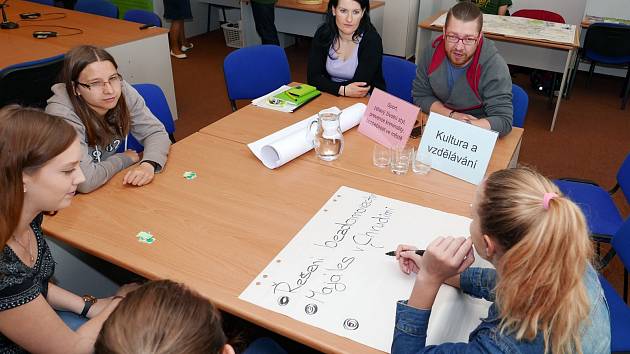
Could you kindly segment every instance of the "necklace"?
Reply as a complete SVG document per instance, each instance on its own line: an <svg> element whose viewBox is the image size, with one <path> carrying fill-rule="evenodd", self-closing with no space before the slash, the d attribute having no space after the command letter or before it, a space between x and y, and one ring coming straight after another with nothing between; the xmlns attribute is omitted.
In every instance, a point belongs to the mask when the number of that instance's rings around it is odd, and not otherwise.
<svg viewBox="0 0 630 354"><path fill-rule="evenodd" d="M34 262L35 260L31 250L31 239L29 234L28 241L28 247L24 246L14 235L13 238L18 245L25 251L28 253L30 261L30 264L34 264Z"/></svg>

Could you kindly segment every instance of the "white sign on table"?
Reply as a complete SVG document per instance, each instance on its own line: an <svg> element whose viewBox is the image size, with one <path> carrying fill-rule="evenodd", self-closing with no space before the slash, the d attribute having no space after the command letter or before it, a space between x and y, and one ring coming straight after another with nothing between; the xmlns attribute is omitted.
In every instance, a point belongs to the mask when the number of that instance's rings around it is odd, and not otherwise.
<svg viewBox="0 0 630 354"><path fill-rule="evenodd" d="M488 130L431 112L418 149L418 154L428 152L432 158L431 163L432 167L445 173L477 185L481 182L484 176L498 136L497 132Z"/></svg>
<svg viewBox="0 0 630 354"><path fill-rule="evenodd" d="M390 350L394 327L396 301L409 299L415 276L402 273L395 258L384 255L388 251L395 250L398 244L405 243L425 247L438 235L468 236L470 219L463 217L342 186L238 297L243 300L385 352ZM429 322L427 344L437 344L449 341L466 342L470 333L486 315L490 302L473 298L449 286L443 285L438 293ZM474 265L488 267L492 266L477 256Z"/></svg>

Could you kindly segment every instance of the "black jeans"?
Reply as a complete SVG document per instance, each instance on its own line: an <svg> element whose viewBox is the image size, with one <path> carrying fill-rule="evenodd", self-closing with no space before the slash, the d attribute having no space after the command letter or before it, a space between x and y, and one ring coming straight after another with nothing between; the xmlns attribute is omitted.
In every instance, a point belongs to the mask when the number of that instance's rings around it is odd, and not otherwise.
<svg viewBox="0 0 630 354"><path fill-rule="evenodd" d="M279 45L278 34L275 25L275 4L264 4L252 2L252 9L256 30L258 34L261 38L262 44L272 44Z"/></svg>

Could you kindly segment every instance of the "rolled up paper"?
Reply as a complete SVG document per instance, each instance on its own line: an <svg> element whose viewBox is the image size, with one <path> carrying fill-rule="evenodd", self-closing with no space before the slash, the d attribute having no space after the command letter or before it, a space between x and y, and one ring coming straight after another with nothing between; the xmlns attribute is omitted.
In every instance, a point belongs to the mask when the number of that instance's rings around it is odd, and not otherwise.
<svg viewBox="0 0 630 354"><path fill-rule="evenodd" d="M309 133L309 127L311 123L317 121L317 114L303 120L247 145L257 158L262 161L265 166L271 169L279 167L299 156L307 152L313 148L313 141ZM340 120L340 126L343 132L344 132L358 125L366 109L366 105L362 103L357 103L341 111ZM333 107L328 110L334 110L339 111L338 107Z"/></svg>

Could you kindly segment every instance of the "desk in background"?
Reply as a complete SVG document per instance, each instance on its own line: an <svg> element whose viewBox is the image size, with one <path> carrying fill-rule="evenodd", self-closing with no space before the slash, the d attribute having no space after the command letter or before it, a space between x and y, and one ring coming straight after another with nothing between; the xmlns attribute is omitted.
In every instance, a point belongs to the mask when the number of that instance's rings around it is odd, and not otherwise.
<svg viewBox="0 0 630 354"><path fill-rule="evenodd" d="M484 32L485 37L494 40L498 50L507 63L516 65L561 73L563 74L560 88L560 92L564 92L567 81L570 64L573 58L580 46L579 41L579 29L576 28L575 36L571 42L558 42L530 39L526 37L511 37L496 33L490 33ZM420 30L429 31L443 32L443 27L432 24L445 12L442 11L424 20L419 26ZM427 40L429 36L418 35L418 44L416 48L416 63L418 63L421 51L431 42ZM562 99L558 97L555 107L550 128L550 132L554 129ZM511 17L505 17L509 20Z"/></svg>
<svg viewBox="0 0 630 354"><path fill-rule="evenodd" d="M584 18L581 23L581 27L584 28L588 28L592 23L601 22L606 23L621 24L630 25L630 19L616 18L608 17L592 16L587 14Z"/></svg>
<svg viewBox="0 0 630 354"><path fill-rule="evenodd" d="M445 174L434 169L427 175L418 175L411 172L403 176L394 175L389 170L376 167L372 165L372 152L374 141L359 133L355 127L344 134L345 145L343 154L338 160L331 162L325 162L318 159L312 151L306 153L300 159L307 160L322 165L379 179L388 183L398 184L412 189L435 194L462 201L472 203L476 189L475 185ZM313 115L323 109L334 106L343 109L357 102L363 102L367 104L367 98L355 99L334 96L327 93L321 95L294 113L284 113L249 105L210 125L200 130L200 133L213 135L243 144L248 144ZM511 133L502 138L498 139L488 166L487 174L502 169L516 166L522 138L523 129L514 127ZM418 144L419 140L410 139L411 144Z"/></svg>
<svg viewBox="0 0 630 354"><path fill-rule="evenodd" d="M325 2L319 5L306 5L298 3L296 0L277 0L275 12L275 24L280 36L283 33L302 36L313 37L318 27L324 23L328 2ZM244 45L248 46L260 44L260 38L256 31L251 6L248 0L247 2L241 2L242 35L244 35ZM381 1L370 0L370 17L373 24L381 35L382 34L385 3ZM281 43L285 46L293 44L293 39L281 38Z"/></svg>
<svg viewBox="0 0 630 354"><path fill-rule="evenodd" d="M41 59L65 53L73 47L84 44L90 44L105 48L116 59L121 75L131 83L141 83L148 82L157 84L163 89L174 117L177 118L177 112L167 33L167 29L159 28L139 29L140 25L136 23L59 8L21 0L11 0L6 10L10 20L19 23L20 28L9 30L0 30L0 41L2 49L0 56L0 69L14 64ZM32 32L38 30L51 30L61 34L77 32L73 30L53 26L64 26L82 29L83 33L75 35L38 39L33 38ZM40 21L19 21L19 14L25 12L38 12L44 14ZM58 15L50 15L51 20L46 20L46 13L64 13L66 18L58 19Z"/></svg>

